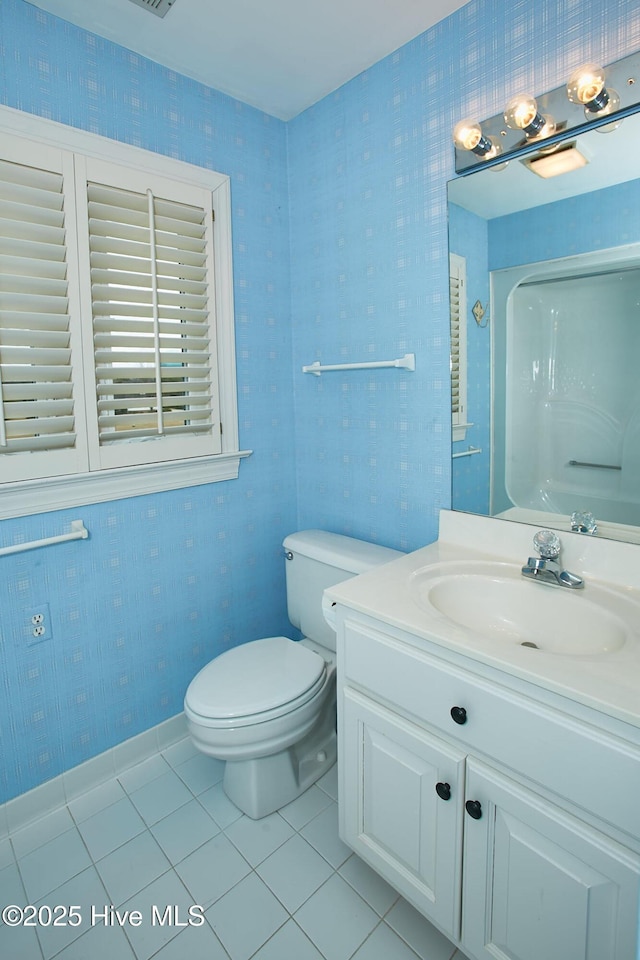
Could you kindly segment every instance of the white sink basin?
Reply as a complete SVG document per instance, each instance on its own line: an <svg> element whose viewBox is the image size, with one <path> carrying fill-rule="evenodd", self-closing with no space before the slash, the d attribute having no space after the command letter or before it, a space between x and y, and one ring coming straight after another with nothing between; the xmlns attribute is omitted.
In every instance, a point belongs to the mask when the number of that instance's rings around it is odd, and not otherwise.
<svg viewBox="0 0 640 960"><path fill-rule="evenodd" d="M604 586L586 582L584 589L573 589L536 583L523 577L519 566L509 563L477 561L454 561L438 563L416 570L411 576L410 592L413 599L421 608L441 621L445 619L469 631L472 635L531 648L563 656L582 656L607 655L621 649L636 633L640 624L640 606L617 592Z"/></svg>

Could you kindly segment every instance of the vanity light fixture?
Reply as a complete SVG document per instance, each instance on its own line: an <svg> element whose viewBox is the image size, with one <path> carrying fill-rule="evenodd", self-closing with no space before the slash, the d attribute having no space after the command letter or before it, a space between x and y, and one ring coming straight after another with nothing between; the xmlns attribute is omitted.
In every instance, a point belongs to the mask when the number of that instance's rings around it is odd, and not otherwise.
<svg viewBox="0 0 640 960"><path fill-rule="evenodd" d="M551 152L547 152L524 158L520 161L532 172L543 178L550 178L577 170L587 165L589 161L586 155L577 147L577 142L573 141Z"/></svg>
<svg viewBox="0 0 640 960"><path fill-rule="evenodd" d="M464 175L485 166L498 172L514 157L535 151L555 153L559 145L590 127L599 133L607 133L621 124L624 118L640 111L640 50L620 60L603 67L593 63L585 63L571 74L568 81L548 92L532 96L527 93L507 98L506 107L498 114L480 121L466 120L456 125L454 132L456 173Z"/></svg>
<svg viewBox="0 0 640 960"><path fill-rule="evenodd" d="M521 130L528 140L535 140L550 136L555 133L556 127L555 119L549 114L541 114L538 109L538 105L535 98L527 94L521 94L510 99L504 111L504 121L512 129Z"/></svg>
<svg viewBox="0 0 640 960"><path fill-rule="evenodd" d="M458 122L454 128L453 133L454 143L458 149L471 152L484 160L493 159L501 152L501 146L491 138L484 136L480 125L477 121L468 118Z"/></svg>

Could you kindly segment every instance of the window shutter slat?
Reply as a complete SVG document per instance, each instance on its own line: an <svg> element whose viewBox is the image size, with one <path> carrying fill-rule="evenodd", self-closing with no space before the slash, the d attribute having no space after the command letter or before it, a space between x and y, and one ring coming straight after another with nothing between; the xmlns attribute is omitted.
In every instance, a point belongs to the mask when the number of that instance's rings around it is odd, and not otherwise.
<svg viewBox="0 0 640 960"><path fill-rule="evenodd" d="M3 235L10 240L21 241L31 243L49 244L55 247L63 246L65 241L64 228L56 226L51 226L44 222L35 223L28 220L18 220L3 218ZM27 212L32 215L32 210Z"/></svg>
<svg viewBox="0 0 640 960"><path fill-rule="evenodd" d="M10 160L0 160L0 361L1 407L0 454L46 451L74 446L76 441L71 373L70 329L63 185L63 176L59 172L43 170Z"/></svg>
<svg viewBox="0 0 640 960"><path fill-rule="evenodd" d="M45 453L51 451L64 449L69 447L68 436L59 432L54 434L43 433L39 436L30 435L20 438L12 438L8 444L8 448L11 453L25 453L29 454L38 453Z"/></svg>
<svg viewBox="0 0 640 960"><path fill-rule="evenodd" d="M98 268L94 267L93 276L96 286L103 285L124 284L130 286L138 286L144 288L151 288L151 276L142 272L128 273L123 270L119 271ZM200 277L188 278L184 276L173 278L163 270L163 287L167 290L174 290L201 296L206 299L206 285Z"/></svg>
<svg viewBox="0 0 640 960"><path fill-rule="evenodd" d="M13 278L17 281L17 277L24 277L30 281L44 278L62 281L66 281L66 263L48 259L40 260L34 257L25 258L8 255L0 256L0 276ZM3 279L3 285L7 282ZM10 284L13 286L13 279Z"/></svg>
<svg viewBox="0 0 640 960"><path fill-rule="evenodd" d="M36 196L39 191L44 191L45 199L42 203L42 207L50 204L55 206L59 205L56 197L62 196L63 177L60 172L25 165L2 159L0 163L0 181L7 196L23 187L28 188L30 197Z"/></svg>
<svg viewBox="0 0 640 960"><path fill-rule="evenodd" d="M149 244L136 242L119 237L111 237L92 234L90 243L92 253L107 254L106 260L108 264L112 263L116 269L119 257L132 258L138 257L149 262L151 258L151 248ZM164 263L183 265L190 267L203 267L205 259L200 252L183 249L174 250L171 246L157 250L158 256L162 258L164 270ZM176 271L175 275L180 276L181 270L174 267Z"/></svg>
<svg viewBox="0 0 640 960"><path fill-rule="evenodd" d="M95 283L92 289L94 304L98 305L102 303L103 310L111 311L114 305L122 304L151 303L151 289L146 287L138 287L134 288L114 285L104 285ZM174 306L180 309L188 308L199 311L201 316L206 306L206 295L189 293L185 290L172 291L163 286L163 303L169 306Z"/></svg>
<svg viewBox="0 0 640 960"><path fill-rule="evenodd" d="M150 265L133 257L99 252L96 248L98 243L92 243L93 252L91 260L94 270L95 282L108 282L112 279L118 279L122 282L126 276L125 271L131 271L142 278L150 273ZM169 282L169 278L176 278L176 282L181 283L186 280L191 281L198 281L204 285L206 278L206 268L201 262L199 266L188 264L185 259L178 263L172 263L166 260L160 265L165 282ZM103 273L110 274L107 280L103 279Z"/></svg>
<svg viewBox="0 0 640 960"><path fill-rule="evenodd" d="M175 334L188 337L198 335L201 329L200 323L192 323L182 320L177 325L176 321L160 319L159 324L160 334ZM143 318L119 318L118 327L121 335L133 335L137 333L147 333L149 329L149 321ZM94 327L95 335L109 334L112 338L116 335L113 331L111 318L96 316L94 320Z"/></svg>

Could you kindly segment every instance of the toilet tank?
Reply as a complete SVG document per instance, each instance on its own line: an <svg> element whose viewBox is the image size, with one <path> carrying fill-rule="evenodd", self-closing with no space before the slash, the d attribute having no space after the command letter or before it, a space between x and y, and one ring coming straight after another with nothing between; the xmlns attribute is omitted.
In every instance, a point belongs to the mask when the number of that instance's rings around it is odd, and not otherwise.
<svg viewBox="0 0 640 960"><path fill-rule="evenodd" d="M327 648L336 651L336 634L325 621L322 610L322 597L324 589L404 555L399 551L345 536L318 530L309 530L291 534L284 539L288 615L292 624L306 636Z"/></svg>

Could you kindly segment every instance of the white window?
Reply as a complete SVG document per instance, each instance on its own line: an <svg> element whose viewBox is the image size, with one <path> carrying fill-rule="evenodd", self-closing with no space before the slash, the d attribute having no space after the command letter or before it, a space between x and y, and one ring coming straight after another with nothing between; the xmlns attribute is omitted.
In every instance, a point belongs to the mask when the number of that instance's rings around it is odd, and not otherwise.
<svg viewBox="0 0 640 960"><path fill-rule="evenodd" d="M227 177L0 107L0 518L237 477L240 458L249 453L238 449L232 292L229 185Z"/></svg>
<svg viewBox="0 0 640 960"><path fill-rule="evenodd" d="M464 440L466 436L466 429L469 425L467 411L467 340L466 317L467 308L466 297L466 260L453 252L450 256L450 315L451 337L451 379L452 401L452 441Z"/></svg>

